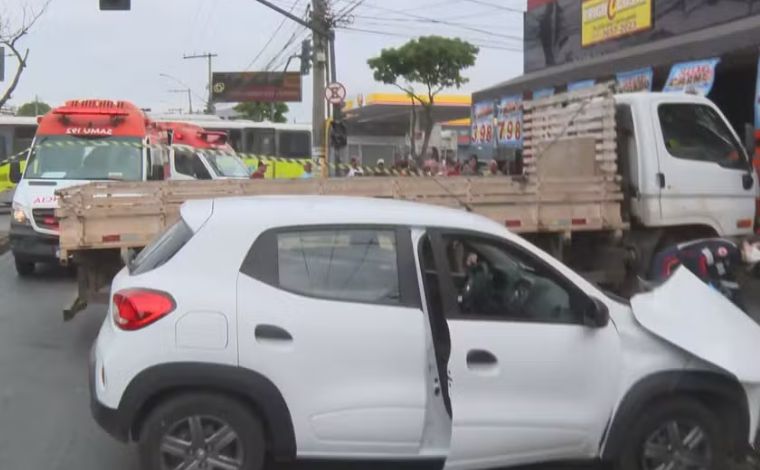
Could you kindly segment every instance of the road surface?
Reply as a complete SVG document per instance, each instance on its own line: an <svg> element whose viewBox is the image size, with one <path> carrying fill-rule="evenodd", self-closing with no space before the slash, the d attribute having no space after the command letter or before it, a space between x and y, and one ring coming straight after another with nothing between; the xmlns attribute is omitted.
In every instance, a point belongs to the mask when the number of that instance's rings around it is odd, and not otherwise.
<svg viewBox="0 0 760 470"><path fill-rule="evenodd" d="M105 314L104 306L94 306L81 313L72 322L62 323L61 309L66 302L73 299L75 280L62 269L42 269L39 275L31 279L21 279L16 276L10 252L0 256L0 469L93 470L138 470L136 447L116 442L98 428L90 416L87 365L89 350ZM753 291L751 302L755 307L760 305L760 289L757 284L749 289Z"/></svg>
<svg viewBox="0 0 760 470"><path fill-rule="evenodd" d="M91 308L81 313L74 321L63 324L61 314L62 304L73 299L74 280L62 270L45 270L35 279L20 279L16 276L10 253L0 256L0 469L93 470L138 470L135 448L117 442L101 431L90 417L87 375L87 363L89 350L105 313L104 308Z"/></svg>

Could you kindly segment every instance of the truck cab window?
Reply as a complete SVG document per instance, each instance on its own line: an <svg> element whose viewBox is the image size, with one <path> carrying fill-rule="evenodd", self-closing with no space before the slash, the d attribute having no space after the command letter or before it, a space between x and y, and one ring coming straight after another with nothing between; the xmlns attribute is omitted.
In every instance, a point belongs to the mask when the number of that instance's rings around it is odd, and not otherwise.
<svg viewBox="0 0 760 470"><path fill-rule="evenodd" d="M744 170L749 166L742 148L735 138L726 124L714 109L707 105L689 104L663 104L658 107L658 112L665 146L671 156L677 158L715 163L724 167Z"/></svg>

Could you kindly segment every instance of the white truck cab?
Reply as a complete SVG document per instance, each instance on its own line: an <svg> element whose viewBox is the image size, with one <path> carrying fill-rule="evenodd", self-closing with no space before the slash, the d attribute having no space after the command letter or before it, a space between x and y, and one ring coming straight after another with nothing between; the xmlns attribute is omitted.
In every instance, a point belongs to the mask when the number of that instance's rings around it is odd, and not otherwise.
<svg viewBox="0 0 760 470"><path fill-rule="evenodd" d="M706 98L690 94L660 93L634 93L616 95L620 169L628 183L631 216L641 225L649 228L700 227L711 230L714 235L729 237L752 234L757 193L756 177L741 141L716 105Z"/></svg>

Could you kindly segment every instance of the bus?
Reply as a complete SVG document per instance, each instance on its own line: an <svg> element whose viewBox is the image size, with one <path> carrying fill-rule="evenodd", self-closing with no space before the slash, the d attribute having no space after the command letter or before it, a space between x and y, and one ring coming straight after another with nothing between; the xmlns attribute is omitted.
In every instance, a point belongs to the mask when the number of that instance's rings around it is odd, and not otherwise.
<svg viewBox="0 0 760 470"><path fill-rule="evenodd" d="M312 158L312 143L311 124L289 124L265 122L257 122L246 120L225 120L216 116L204 115L165 115L152 117L158 121L179 121L195 124L209 131L222 131L227 132L230 144L251 169L257 168L261 161L259 157L276 157L287 161L265 161L267 167L266 178L298 178L303 175L303 162Z"/></svg>
<svg viewBox="0 0 760 470"><path fill-rule="evenodd" d="M11 156L18 154L31 146L38 124L38 117L0 116L0 192L11 189L15 186L9 179L9 166L7 159Z"/></svg>

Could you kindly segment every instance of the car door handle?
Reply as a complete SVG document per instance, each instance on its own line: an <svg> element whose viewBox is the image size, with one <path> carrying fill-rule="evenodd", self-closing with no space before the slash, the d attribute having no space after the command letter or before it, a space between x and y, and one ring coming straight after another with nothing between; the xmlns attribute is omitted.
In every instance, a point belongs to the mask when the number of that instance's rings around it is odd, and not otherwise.
<svg viewBox="0 0 760 470"><path fill-rule="evenodd" d="M265 324L255 326L255 337L257 340L274 341L292 341L293 339L292 335L286 330L278 326Z"/></svg>
<svg viewBox="0 0 760 470"><path fill-rule="evenodd" d="M468 367L472 367L476 368L481 367L495 366L498 362L498 361L495 355L488 351L476 349L469 351L466 359Z"/></svg>

